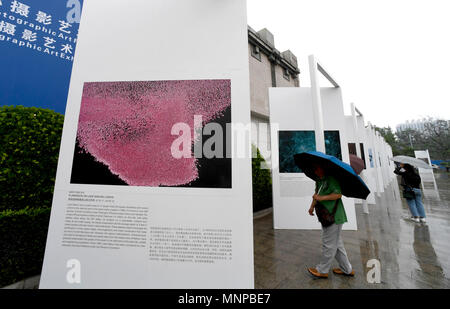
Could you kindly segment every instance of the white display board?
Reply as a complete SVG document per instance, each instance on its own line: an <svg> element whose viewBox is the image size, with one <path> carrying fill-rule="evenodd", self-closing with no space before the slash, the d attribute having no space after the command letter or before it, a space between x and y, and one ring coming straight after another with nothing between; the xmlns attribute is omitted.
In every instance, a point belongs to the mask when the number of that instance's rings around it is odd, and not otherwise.
<svg viewBox="0 0 450 309"><path fill-rule="evenodd" d="M419 168L419 174L421 178L421 185L424 195L431 198L440 199L437 184L435 178L433 169L429 169ZM428 150L418 150L414 152L416 158L422 160L426 163L431 167L432 165L430 156Z"/></svg>
<svg viewBox="0 0 450 309"><path fill-rule="evenodd" d="M362 116L356 117L356 131L353 116L345 116L346 132L348 140L348 143L354 143L356 148L357 154L361 159L364 159L366 167L360 174L360 176L367 186L371 192L366 199L368 204L375 204L375 199L374 192L376 191L374 177L373 178L369 169L368 152L368 144L366 138L364 123L364 119ZM361 204L364 202L360 199L356 199L355 202ZM361 144L363 145L361 150Z"/></svg>
<svg viewBox="0 0 450 309"><path fill-rule="evenodd" d="M173 134L174 122L187 119L188 129L202 127L202 121L190 116L198 114L214 119L229 114L234 124L250 124L250 106L246 1L176 0L97 0L85 1L69 93L44 262L39 288L254 288L251 165L250 156L234 157L239 148L250 148L250 137L239 146L232 144L231 177L219 166L212 177L225 181L224 188L212 183L189 187L192 179L202 180L201 168L191 156L189 166L176 158L160 159L169 152L164 138ZM73 183L75 158L81 155L75 151L76 142L81 143L99 162L103 162L112 173L120 176L128 185ZM188 156L194 130L188 130ZM183 165L176 168L166 162ZM96 177L96 170L92 170L92 178Z"/></svg>
<svg viewBox="0 0 450 309"><path fill-rule="evenodd" d="M367 165L366 164L367 169L366 174L369 181L368 184L370 190L372 195L376 193L378 194L378 183L375 163L373 154L374 152L371 133L370 126L366 126L363 131L364 137L366 141L367 155L366 159Z"/></svg>
<svg viewBox="0 0 450 309"><path fill-rule="evenodd" d="M359 137L360 141L363 145L363 149L364 153L362 155L364 159L366 168L362 172L360 175L363 180L371 191L366 200L368 204L376 204L375 197L376 186L375 182L375 178L372 174L370 169L369 154L368 150L369 148L369 143L367 138L364 118L364 116L357 117L357 130Z"/></svg>
<svg viewBox="0 0 450 309"><path fill-rule="evenodd" d="M396 180L396 174L394 172L395 168L396 170L396 166L395 164L392 160L393 156L394 157L392 148L393 147L389 146L389 152L390 160L392 161L391 164L391 173L392 181Z"/></svg>
<svg viewBox="0 0 450 309"><path fill-rule="evenodd" d="M431 165L432 167L431 160L428 150L415 150L414 153L416 158L419 159L423 160L425 163L431 167ZM425 169L419 169L422 170L427 170Z"/></svg>
<svg viewBox="0 0 450 309"><path fill-rule="evenodd" d="M383 185L386 190L387 185L388 187L390 177L388 175L388 170L387 155L385 149L385 144L384 140L381 135L377 131L376 137L378 145L379 152L379 156L381 171L383 181Z"/></svg>
<svg viewBox="0 0 450 309"><path fill-rule="evenodd" d="M390 147L388 143L383 139L384 144L386 165L387 179L389 183L390 184L393 178L392 177L392 168L394 164L392 160L391 159L392 157L390 151Z"/></svg>
<svg viewBox="0 0 450 309"><path fill-rule="evenodd" d="M378 141L378 138L375 130L370 124L368 134L371 141L372 150L373 154L373 161L376 175L377 185L377 194L379 195L384 192L384 185L382 172L381 167L382 169L382 165L380 161L381 156L380 153L380 149Z"/></svg>
<svg viewBox="0 0 450 309"><path fill-rule="evenodd" d="M271 132L272 165L274 214L274 229L320 229L321 227L316 217L308 214L314 192L314 182L302 173L294 172L291 162L283 160L290 157L289 151L280 150L283 144L283 140L295 133L294 139L298 139L297 148L292 151L308 151L311 146L311 141L315 141L315 126L313 114L311 88L269 88L269 95L271 126L277 128L278 132ZM323 111L323 120L325 132L330 131L339 132L340 148L343 161L349 163L349 156L347 142L347 138L345 134L345 124L342 97L340 88L321 88L321 96ZM356 230L357 228L354 199L342 197L348 220L343 228L347 230ZM282 161L280 165L280 156Z"/></svg>

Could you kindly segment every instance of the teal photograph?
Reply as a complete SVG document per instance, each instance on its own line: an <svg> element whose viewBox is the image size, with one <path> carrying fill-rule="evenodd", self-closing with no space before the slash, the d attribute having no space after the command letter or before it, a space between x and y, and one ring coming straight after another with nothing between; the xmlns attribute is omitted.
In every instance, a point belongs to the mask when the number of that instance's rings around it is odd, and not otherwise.
<svg viewBox="0 0 450 309"><path fill-rule="evenodd" d="M294 155L303 152L312 151L316 151L315 131L279 131L279 163L280 173L302 173L302 170L295 164L294 159Z"/></svg>
<svg viewBox="0 0 450 309"><path fill-rule="evenodd" d="M339 159L340 160L342 160L342 153L341 148L340 135L339 131L333 131L329 130L331 131L324 131L325 140L325 144L326 154L333 156Z"/></svg>

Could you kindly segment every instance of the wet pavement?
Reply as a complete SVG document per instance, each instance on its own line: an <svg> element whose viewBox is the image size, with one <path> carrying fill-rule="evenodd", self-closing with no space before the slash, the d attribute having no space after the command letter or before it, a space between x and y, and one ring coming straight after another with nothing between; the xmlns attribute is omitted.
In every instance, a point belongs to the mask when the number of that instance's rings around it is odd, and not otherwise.
<svg viewBox="0 0 450 309"><path fill-rule="evenodd" d="M355 277L336 276L330 270L329 279L316 279L307 273L306 268L315 266L320 256L321 250L320 231L302 230L273 230L272 214L254 220L255 288L372 288L377 289L408 288L450 288L450 173L436 172L435 177L438 190L427 188L424 192L424 203L427 216L427 223L415 223L404 219L410 216L406 201L400 197L397 179L394 179L381 195L376 197L377 205L369 205L370 213L364 215L361 204L356 205L358 231L343 231L343 240L350 260L356 273ZM373 259L380 261L381 275L380 283L368 283L367 276L373 266L368 267L367 262Z"/></svg>

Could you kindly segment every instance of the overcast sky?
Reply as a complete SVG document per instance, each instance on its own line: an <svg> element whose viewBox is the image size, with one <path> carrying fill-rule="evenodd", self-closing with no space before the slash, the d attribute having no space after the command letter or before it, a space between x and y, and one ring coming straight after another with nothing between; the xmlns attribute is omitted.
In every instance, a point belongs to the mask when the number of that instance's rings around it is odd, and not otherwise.
<svg viewBox="0 0 450 309"><path fill-rule="evenodd" d="M364 115L366 120L378 126L390 126L395 130L396 125L405 121L429 116L450 119L450 0L272 0L248 0L248 24L257 31L265 27L274 34L276 47L280 52L289 49L298 57L300 71L300 86L310 86L308 56L313 53L325 68L336 80L342 88L345 110L349 115L349 106L352 101ZM324 81L320 85L332 86Z"/></svg>

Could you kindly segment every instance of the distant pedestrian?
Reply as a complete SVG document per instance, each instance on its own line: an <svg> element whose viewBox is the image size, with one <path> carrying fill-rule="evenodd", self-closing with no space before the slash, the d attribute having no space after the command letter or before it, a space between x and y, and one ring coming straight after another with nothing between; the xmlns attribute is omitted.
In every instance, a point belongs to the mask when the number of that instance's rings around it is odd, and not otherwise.
<svg viewBox="0 0 450 309"><path fill-rule="evenodd" d="M414 167L409 164L400 163L398 167L394 171L394 173L402 177L401 186L403 186L403 197L405 198L409 208L411 215L410 219L417 223L426 223L426 216L424 206L422 200L422 192L420 188L421 180L420 176L416 171Z"/></svg>
<svg viewBox="0 0 450 309"><path fill-rule="evenodd" d="M340 268L334 268L333 273L340 275L352 276L356 275L349 261L344 245L341 234L343 224L347 221L345 210L341 199L342 195L340 183L333 176L327 175L325 169L317 165L314 168L314 172L317 176L315 192L311 206L308 213L313 216L315 210L318 217L320 209L316 207L320 203L329 213L334 215L334 221L331 225L327 226L322 225L322 256L319 262L315 268L308 268L309 273L318 278L328 278L328 274L334 259L336 259Z"/></svg>

